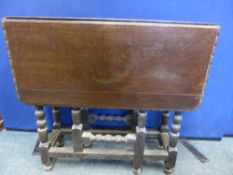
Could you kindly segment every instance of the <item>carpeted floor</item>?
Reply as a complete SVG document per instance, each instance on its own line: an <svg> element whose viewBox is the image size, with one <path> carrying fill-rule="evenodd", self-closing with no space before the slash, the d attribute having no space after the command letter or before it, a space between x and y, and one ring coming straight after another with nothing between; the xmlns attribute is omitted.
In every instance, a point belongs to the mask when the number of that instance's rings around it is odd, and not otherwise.
<svg viewBox="0 0 233 175"><path fill-rule="evenodd" d="M108 161L86 160L81 160L70 158L59 158L56 163L52 171L46 172L41 165L39 156L33 155L32 154L37 138L37 133L25 132L5 131L5 130L0 133L0 175L93 175L127 175L132 174L132 162L128 161ZM202 163L180 143L178 144L179 153L176 168L173 174L174 175L233 175L233 138L228 137L220 141L197 141L191 140L190 143L194 146L210 160L208 163ZM144 167L141 175L160 175L164 174L162 170L163 165L163 161L149 161L144 163Z"/></svg>

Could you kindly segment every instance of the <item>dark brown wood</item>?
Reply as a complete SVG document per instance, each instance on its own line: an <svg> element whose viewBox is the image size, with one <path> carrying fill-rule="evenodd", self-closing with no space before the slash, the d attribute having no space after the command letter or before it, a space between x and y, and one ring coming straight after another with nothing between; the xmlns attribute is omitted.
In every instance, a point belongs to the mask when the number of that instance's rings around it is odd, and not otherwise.
<svg viewBox="0 0 233 175"><path fill-rule="evenodd" d="M161 143L161 145L163 148L163 149L167 150L169 145L169 134L167 133L160 133L160 137L162 145Z"/></svg>
<svg viewBox="0 0 233 175"><path fill-rule="evenodd" d="M45 114L42 106L36 106L35 115L37 119L37 121L38 133L40 142L39 146L41 158L41 162L43 163L45 170L49 170L52 169L53 165L51 160L48 154L49 146L48 134L48 130L46 125Z"/></svg>
<svg viewBox="0 0 233 175"><path fill-rule="evenodd" d="M80 19L54 19L32 18L4 18L3 23L15 78L19 97L23 102L35 105L70 106L94 107L156 109L163 109L190 110L199 106L202 97L212 53L219 29L217 25L175 23L165 23L150 21L96 20Z"/></svg>
<svg viewBox="0 0 233 175"><path fill-rule="evenodd" d="M161 128L160 129L162 133L168 133L169 127L168 126L168 122L170 114L169 111L163 111L162 114L162 119Z"/></svg>
<svg viewBox="0 0 233 175"><path fill-rule="evenodd" d="M2 131L4 127L4 124L3 120L0 120L0 131Z"/></svg>
<svg viewBox="0 0 233 175"><path fill-rule="evenodd" d="M83 132L83 128L90 129L88 125L90 121L87 110L81 110L90 107L121 108L144 110L148 109L174 110L179 111L195 109L200 104L213 52L219 29L217 25L179 23L170 23L150 21L139 21L88 19L60 19L38 18L16 18L10 17L3 19L4 30L10 57L14 79L19 98L26 103L38 106L35 113L37 121L40 144L41 159L46 169L51 169L52 165L51 157L77 157L83 159L120 159L133 160L134 173L138 174L142 168L143 160L165 160L164 172L171 173L176 163L177 151L177 146L182 117L181 112L175 112L171 132L169 137L168 121L169 113L164 112L160 131L150 131L146 134L145 123L145 112L133 112L132 128L131 132L136 131L136 136L125 131L94 131L98 133L105 133L95 135L93 130ZM73 127L69 132L72 132L73 148L58 148L60 136L64 133L61 127L59 107L53 108L54 124L53 131L49 138L42 105L73 107L72 111ZM91 143L91 141L109 141L134 143L134 150L113 150L87 149L82 146ZM148 150L144 148L146 136L160 138L161 150Z"/></svg>
<svg viewBox="0 0 233 175"><path fill-rule="evenodd" d="M58 129L52 129L54 130L50 133L49 138L50 146L55 146L60 143L58 143L59 139L60 135L61 135L61 131Z"/></svg>
<svg viewBox="0 0 233 175"><path fill-rule="evenodd" d="M139 112L138 115L138 124L136 130L136 140L134 148L134 152L133 169L133 173L135 174L139 174L141 171L143 165L144 155L145 144L146 134L145 122L146 118L146 112Z"/></svg>
<svg viewBox="0 0 233 175"><path fill-rule="evenodd" d="M90 129L90 125L89 121L88 110L87 108L81 108L80 111L81 109L81 114L80 112L81 118L81 123L83 124L83 128L84 130L89 129Z"/></svg>
<svg viewBox="0 0 233 175"><path fill-rule="evenodd" d="M80 116L81 111L78 109L75 108L71 110L73 123L72 128L72 135L73 147L75 152L79 151L83 151L82 138L83 129L83 125L81 123L81 114Z"/></svg>
<svg viewBox="0 0 233 175"><path fill-rule="evenodd" d="M60 111L58 107L54 107L52 110L54 123L53 124L53 129L60 129L61 127L60 115Z"/></svg>
<svg viewBox="0 0 233 175"><path fill-rule="evenodd" d="M169 141L169 145L168 150L169 156L167 161L165 161L165 163L164 172L168 174L172 172L174 168L176 163L177 153L177 145L179 138L180 133L179 133L181 128L182 116L182 112L176 111L174 115L173 122L171 129Z"/></svg>
<svg viewBox="0 0 233 175"><path fill-rule="evenodd" d="M0 113L0 130L1 132L4 128L4 123L1 112Z"/></svg>
<svg viewBox="0 0 233 175"><path fill-rule="evenodd" d="M73 149L69 148L65 148L51 147L49 150L49 156L54 158L63 157L75 157L83 159L97 159L116 160L133 160L134 156L134 152L129 150L124 150L110 149L112 150L105 149L101 149L85 148L83 152L74 152ZM145 150L144 155L144 159L147 160L167 160L168 156L168 152L164 150L165 151L157 150Z"/></svg>
<svg viewBox="0 0 233 175"><path fill-rule="evenodd" d="M167 148L169 141L169 136L168 132L169 132L168 122L170 114L169 111L163 111L162 114L161 120L160 135L159 140L158 138L159 143L159 147L163 149L167 149Z"/></svg>
<svg viewBox="0 0 233 175"><path fill-rule="evenodd" d="M53 119L54 121L53 126L53 130L58 130L59 133L61 129L61 121L60 116L61 118L60 109L58 107L54 107L52 111L53 115ZM58 142L58 146L62 147L64 144L64 136L61 134L59 134Z"/></svg>
<svg viewBox="0 0 233 175"><path fill-rule="evenodd" d="M114 130L116 129L112 130L106 129L105 130L101 129L91 129L88 131L94 134L108 134L115 135L119 134L124 135L131 133L136 133L132 130ZM155 138L159 137L160 133L159 131L152 129L147 129L146 136L148 138ZM61 131L64 134L70 134L72 131L70 129L66 128L62 128Z"/></svg>

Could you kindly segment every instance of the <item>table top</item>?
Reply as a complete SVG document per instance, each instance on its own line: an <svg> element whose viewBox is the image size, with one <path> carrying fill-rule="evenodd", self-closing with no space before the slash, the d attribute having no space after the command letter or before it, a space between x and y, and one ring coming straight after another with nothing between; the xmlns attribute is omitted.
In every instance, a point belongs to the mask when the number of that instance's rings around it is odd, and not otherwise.
<svg viewBox="0 0 233 175"><path fill-rule="evenodd" d="M3 23L16 86L20 100L28 104L39 105L86 107L125 108L180 110L191 110L199 106L204 93L204 88L209 68L219 29L219 25L184 23L125 20L79 19L25 18L8 17L3 19Z"/></svg>

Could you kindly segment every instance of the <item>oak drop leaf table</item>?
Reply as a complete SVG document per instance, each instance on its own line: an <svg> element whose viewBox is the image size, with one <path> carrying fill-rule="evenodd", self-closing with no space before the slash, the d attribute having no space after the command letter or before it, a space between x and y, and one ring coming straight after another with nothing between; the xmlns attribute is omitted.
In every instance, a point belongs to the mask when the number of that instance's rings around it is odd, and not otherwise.
<svg viewBox="0 0 233 175"><path fill-rule="evenodd" d="M164 172L169 173L174 169L177 155L177 145L183 112L196 108L200 105L209 68L220 26L211 24L201 24L166 22L126 20L86 19L27 18L7 17L2 20L16 88L19 99L25 103L36 106L35 115L37 119L37 123L40 142L40 152L42 163L46 169L51 169L53 158L64 157L75 157L83 159L116 159L133 160L133 173L138 174L142 168L143 160L165 160ZM128 131L118 130L94 130L87 126L90 116L87 109L91 107L131 109L131 113L125 117L115 116L94 116L95 119L108 120L130 121L132 125L132 129ZM162 124L160 130L149 130L145 129L146 111L149 109L162 110ZM132 143L132 150L110 149L98 149L86 146L97 141L123 143ZM59 106L66 106L71 107L73 125L71 129L65 131L61 127ZM49 135L46 125L45 114L43 110L44 105L52 106L54 121L53 130ZM153 137L159 140L160 148L152 150L145 148L146 137ZM69 131L72 135L72 148L63 147L62 134ZM170 132L168 122L170 111L175 111Z"/></svg>

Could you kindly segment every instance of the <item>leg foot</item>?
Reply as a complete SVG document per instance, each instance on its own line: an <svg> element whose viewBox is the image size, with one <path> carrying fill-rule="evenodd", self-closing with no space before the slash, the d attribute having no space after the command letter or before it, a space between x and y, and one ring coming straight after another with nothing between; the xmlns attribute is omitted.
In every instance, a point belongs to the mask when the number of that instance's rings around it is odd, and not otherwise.
<svg viewBox="0 0 233 175"><path fill-rule="evenodd" d="M53 169L54 165L55 164L52 164L48 165L43 165L43 167L45 171L49 171Z"/></svg>
<svg viewBox="0 0 233 175"><path fill-rule="evenodd" d="M52 170L55 164L56 159L50 159L50 164L45 165L44 163L43 167L45 171L49 171Z"/></svg>
<svg viewBox="0 0 233 175"><path fill-rule="evenodd" d="M133 169L133 175L139 175L141 173L141 169Z"/></svg>
<svg viewBox="0 0 233 175"><path fill-rule="evenodd" d="M171 174L173 172L174 168L166 169L168 168L164 167L163 170L165 174Z"/></svg>

